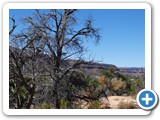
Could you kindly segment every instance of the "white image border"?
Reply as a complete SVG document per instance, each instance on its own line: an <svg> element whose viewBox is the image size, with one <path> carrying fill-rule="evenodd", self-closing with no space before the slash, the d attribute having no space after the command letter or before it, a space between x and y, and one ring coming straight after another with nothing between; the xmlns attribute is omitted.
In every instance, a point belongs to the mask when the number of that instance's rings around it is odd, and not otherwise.
<svg viewBox="0 0 160 120"><path fill-rule="evenodd" d="M7 115L147 115L151 112L140 109L9 109L9 9L61 9L145 9L145 89L151 89L151 7L149 4L145 3L8 3L4 5L3 10L3 112Z"/></svg>

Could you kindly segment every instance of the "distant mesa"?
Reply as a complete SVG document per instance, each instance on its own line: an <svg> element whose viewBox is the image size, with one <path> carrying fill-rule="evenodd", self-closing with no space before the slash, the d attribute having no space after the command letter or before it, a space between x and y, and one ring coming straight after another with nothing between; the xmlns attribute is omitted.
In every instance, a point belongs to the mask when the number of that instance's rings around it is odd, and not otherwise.
<svg viewBox="0 0 160 120"><path fill-rule="evenodd" d="M145 72L145 68L141 67L118 67L112 64L107 64L94 62L91 64L84 64L80 65L77 69L77 70L81 69L80 70L85 72L87 74L94 77L99 76L101 70L103 70L107 69L112 68L121 73L121 74L135 76L144 76ZM66 67L72 66L73 64L77 62L77 60L73 59L68 59L64 61L62 66L65 68ZM16 48L10 46L10 49L13 51L20 51L20 49ZM44 54L40 54L39 57L40 58L44 60L45 61L45 59L46 55ZM48 63L49 65L49 63L47 60L46 63Z"/></svg>

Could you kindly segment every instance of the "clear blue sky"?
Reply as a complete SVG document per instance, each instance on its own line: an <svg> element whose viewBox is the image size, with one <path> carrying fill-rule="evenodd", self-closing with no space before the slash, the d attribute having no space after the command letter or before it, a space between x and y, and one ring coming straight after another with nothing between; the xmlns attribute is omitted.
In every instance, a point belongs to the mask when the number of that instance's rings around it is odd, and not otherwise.
<svg viewBox="0 0 160 120"><path fill-rule="evenodd" d="M80 21L87 20L88 16L92 16L94 20L94 26L101 28L101 32L100 32L102 37L98 45L96 45L92 42L86 42L85 46L86 45L94 57L95 61L100 61L103 63L113 64L119 67L145 67L145 10L141 9L140 10L136 9L132 9L128 10L124 9L116 9L118 10L111 9L98 10L94 9L96 10L79 10L76 14ZM33 10L10 10L10 16L14 16L15 19L19 22L20 22L20 18L27 16L30 16L33 12ZM17 29L22 27L25 25L19 25Z"/></svg>

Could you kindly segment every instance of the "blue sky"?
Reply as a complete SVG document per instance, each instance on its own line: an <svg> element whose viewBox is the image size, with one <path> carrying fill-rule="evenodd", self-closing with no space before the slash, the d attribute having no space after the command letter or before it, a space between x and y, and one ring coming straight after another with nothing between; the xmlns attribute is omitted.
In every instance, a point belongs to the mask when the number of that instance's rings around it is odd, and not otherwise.
<svg viewBox="0 0 160 120"><path fill-rule="evenodd" d="M95 61L101 61L102 63L113 64L119 67L145 67L145 14L145 10L141 9L115 9L91 10L87 9L89 10L79 10L76 14L77 18L81 21L86 20L91 15L94 20L94 26L97 27L101 28L101 32L100 32L102 37L98 45L95 45L95 43L89 41L85 43L85 46L87 46L89 50L89 53L85 55L88 56L91 52L94 57ZM10 16L14 16L14 17L20 24L20 18L22 18L26 16L30 16L33 12L33 10L10 10ZM17 29L21 28L25 25L19 25Z"/></svg>

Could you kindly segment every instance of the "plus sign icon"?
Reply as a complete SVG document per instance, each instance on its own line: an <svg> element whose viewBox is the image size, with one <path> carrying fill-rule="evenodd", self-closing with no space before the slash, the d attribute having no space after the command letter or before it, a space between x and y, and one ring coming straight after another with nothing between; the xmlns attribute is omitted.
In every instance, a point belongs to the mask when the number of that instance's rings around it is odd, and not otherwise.
<svg viewBox="0 0 160 120"><path fill-rule="evenodd" d="M149 110L155 107L157 103L158 100L157 95L153 90L150 90L144 89L140 91L137 96L137 102L140 107L145 110Z"/></svg>

